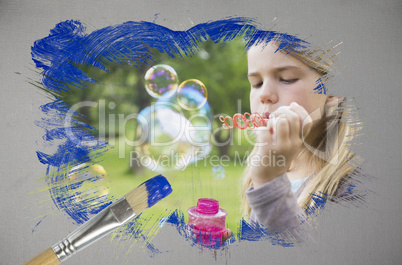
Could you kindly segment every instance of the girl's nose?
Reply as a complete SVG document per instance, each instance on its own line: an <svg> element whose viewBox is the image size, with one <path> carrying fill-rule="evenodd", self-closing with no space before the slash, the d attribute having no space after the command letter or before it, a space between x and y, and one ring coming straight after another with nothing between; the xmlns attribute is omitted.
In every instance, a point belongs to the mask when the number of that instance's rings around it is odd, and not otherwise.
<svg viewBox="0 0 402 265"><path fill-rule="evenodd" d="M260 91L260 99L261 103L271 103L273 104L277 102L278 100L278 96L276 92L275 84L265 82Z"/></svg>

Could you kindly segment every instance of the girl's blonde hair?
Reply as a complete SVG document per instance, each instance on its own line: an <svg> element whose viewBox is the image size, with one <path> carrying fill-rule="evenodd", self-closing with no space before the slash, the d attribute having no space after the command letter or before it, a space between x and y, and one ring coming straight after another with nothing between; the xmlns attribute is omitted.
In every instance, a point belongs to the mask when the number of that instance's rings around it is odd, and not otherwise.
<svg viewBox="0 0 402 265"><path fill-rule="evenodd" d="M310 211L317 208L313 199L316 196L328 198L335 194L342 180L347 176L353 172L361 161L350 149L351 142L359 129L358 124L351 116L351 108L345 106L346 100L344 99L336 107L330 107L326 106L322 119L315 124L311 130L321 130L323 133L314 139L308 136L303 141L309 145L305 145L299 156L302 161L308 161L306 167L313 169L313 175L309 179L297 202L306 211ZM288 47L283 48L281 52L286 52L303 62L321 75L321 80L326 80L330 72L330 68L334 61L335 55L328 58L324 58L336 46L323 52L319 50L295 51ZM242 209L245 216L250 215L251 209L244 192L253 185L249 173L249 165L248 163L242 181ZM254 155L255 149L250 154L249 158Z"/></svg>

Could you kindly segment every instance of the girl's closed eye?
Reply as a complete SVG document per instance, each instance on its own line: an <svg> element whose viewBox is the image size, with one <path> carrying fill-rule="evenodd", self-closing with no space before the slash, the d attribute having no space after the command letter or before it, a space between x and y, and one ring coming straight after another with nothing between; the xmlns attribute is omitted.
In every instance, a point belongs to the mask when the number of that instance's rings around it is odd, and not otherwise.
<svg viewBox="0 0 402 265"><path fill-rule="evenodd" d="M259 83L252 84L252 88L260 88L263 84L262 80L261 82L257 82Z"/></svg>
<svg viewBox="0 0 402 265"><path fill-rule="evenodd" d="M297 78L293 79L286 79L282 78L281 77L280 82L287 84L291 84L296 82L300 79Z"/></svg>

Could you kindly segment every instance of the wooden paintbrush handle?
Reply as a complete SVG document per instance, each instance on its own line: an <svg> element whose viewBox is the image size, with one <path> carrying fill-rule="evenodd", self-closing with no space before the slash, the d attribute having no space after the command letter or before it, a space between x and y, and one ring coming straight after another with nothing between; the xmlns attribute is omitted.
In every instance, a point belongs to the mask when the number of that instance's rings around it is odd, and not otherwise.
<svg viewBox="0 0 402 265"><path fill-rule="evenodd" d="M26 265L56 265L61 263L59 259L54 252L52 248L49 248L31 259L25 263L23 264Z"/></svg>

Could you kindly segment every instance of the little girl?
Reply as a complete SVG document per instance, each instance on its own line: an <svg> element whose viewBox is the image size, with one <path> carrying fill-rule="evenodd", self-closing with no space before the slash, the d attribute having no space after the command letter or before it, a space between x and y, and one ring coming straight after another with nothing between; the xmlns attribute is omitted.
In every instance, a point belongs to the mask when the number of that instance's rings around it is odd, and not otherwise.
<svg viewBox="0 0 402 265"><path fill-rule="evenodd" d="M251 112L261 114L266 120L266 125L255 130L256 138L255 146L250 156L243 180L243 194L242 203L244 214L257 223L267 228L282 231L299 227L309 213L313 212L318 207L315 203L315 199L324 200L328 199L335 200L352 196L347 180L355 173L356 168L353 161L357 157L347 148L354 133L346 118L346 110L343 106L344 98L326 95L322 82L328 76L330 63L311 51L295 51L290 47L279 49L279 41L272 41L268 43L253 45L248 52L248 77L251 87L250 98ZM276 155L281 163L272 163L272 155Z"/></svg>

